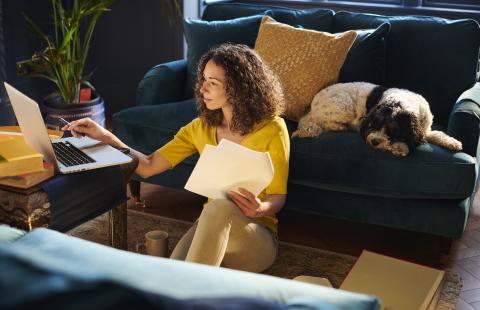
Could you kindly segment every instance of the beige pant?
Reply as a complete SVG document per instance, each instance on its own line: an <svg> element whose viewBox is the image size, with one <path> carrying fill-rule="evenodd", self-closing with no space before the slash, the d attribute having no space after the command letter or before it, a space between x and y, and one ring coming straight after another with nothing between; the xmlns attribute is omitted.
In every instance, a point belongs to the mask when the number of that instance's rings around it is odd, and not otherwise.
<svg viewBox="0 0 480 310"><path fill-rule="evenodd" d="M217 266L221 265L230 268L254 272L260 272L271 266L277 256L277 239L274 233L253 219L246 217L234 203L225 199L218 199L210 202L203 210L199 218L180 240L173 251L171 258Z"/></svg>

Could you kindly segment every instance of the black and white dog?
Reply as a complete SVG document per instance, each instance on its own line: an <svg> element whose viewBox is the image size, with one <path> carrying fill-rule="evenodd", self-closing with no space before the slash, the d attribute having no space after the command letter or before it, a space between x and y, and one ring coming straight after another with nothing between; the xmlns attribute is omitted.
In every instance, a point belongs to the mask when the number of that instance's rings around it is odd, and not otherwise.
<svg viewBox="0 0 480 310"><path fill-rule="evenodd" d="M420 95L404 89L388 88L364 82L334 84L320 91L314 98L311 104L311 110L299 120L298 128L291 136L310 137L317 136L325 131L354 131L359 132L368 145L378 150L388 151L397 156L405 156L419 144L432 143L457 152L463 148L461 142L440 131L431 131L433 116L430 110L428 102Z"/></svg>

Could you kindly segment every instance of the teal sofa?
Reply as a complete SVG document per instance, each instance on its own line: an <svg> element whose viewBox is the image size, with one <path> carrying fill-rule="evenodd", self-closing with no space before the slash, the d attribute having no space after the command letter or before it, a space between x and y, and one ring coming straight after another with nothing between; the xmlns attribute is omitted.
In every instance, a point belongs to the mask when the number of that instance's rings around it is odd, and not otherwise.
<svg viewBox="0 0 480 310"><path fill-rule="evenodd" d="M113 118L113 132L130 146L144 153L151 153L171 139L178 129L197 116L193 96L193 77L196 59L211 45L227 41L254 45L261 15L268 14L278 21L298 27L335 33L353 29L360 33L348 54L338 82L366 81L393 87L405 88L420 93L429 101L434 118L434 128L443 130L463 143L463 151L455 153L430 144L421 145L409 156L402 158L374 150L365 144L357 133L326 133L314 138L295 138L291 140L291 156L286 209L435 235L449 242L463 233L470 209L477 176L477 159L480 117L480 84L476 82L480 40L480 27L474 20L447 20L442 18L418 16L387 16L316 9L301 10L244 4L230 2L207 5L201 21L185 20L184 25L185 36L189 46L187 59L157 65L148 71L138 85L136 106L116 113ZM199 156L193 156L172 170L145 180L136 176L137 181L149 182L182 189ZM290 133L297 127L296 122L286 121Z"/></svg>
<svg viewBox="0 0 480 310"><path fill-rule="evenodd" d="M206 310L210 309L225 310L251 309L266 310L279 310L283 309L296 310L379 310L379 303L376 297L275 277L143 255L119 250L59 233L45 228L38 228L26 234L15 229L0 225L0 305L0 309L115 309Z"/></svg>

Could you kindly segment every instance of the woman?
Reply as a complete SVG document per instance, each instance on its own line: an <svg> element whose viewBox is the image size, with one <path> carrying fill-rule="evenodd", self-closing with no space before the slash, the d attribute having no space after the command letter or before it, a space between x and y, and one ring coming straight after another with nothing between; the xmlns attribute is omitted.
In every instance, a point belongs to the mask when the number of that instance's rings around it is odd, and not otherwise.
<svg viewBox="0 0 480 310"><path fill-rule="evenodd" d="M263 271L273 263L277 252L277 220L275 215L285 204L290 143L286 125L279 115L283 110L284 104L282 91L277 79L255 52L245 45L223 44L210 50L200 59L197 72L195 92L199 117L180 129L172 140L149 156L133 150L131 152L140 158L136 173L145 178L172 168L189 156L196 152L202 152L206 144L217 145L221 139L227 139L257 151L269 152L274 166L274 176L270 185L257 197L244 188L233 189L227 194L229 199L208 200L199 218L179 242L172 253L171 258L206 264L256 272ZM128 147L115 136L89 119L80 119L62 129L71 130L74 136L84 134L116 147Z"/></svg>

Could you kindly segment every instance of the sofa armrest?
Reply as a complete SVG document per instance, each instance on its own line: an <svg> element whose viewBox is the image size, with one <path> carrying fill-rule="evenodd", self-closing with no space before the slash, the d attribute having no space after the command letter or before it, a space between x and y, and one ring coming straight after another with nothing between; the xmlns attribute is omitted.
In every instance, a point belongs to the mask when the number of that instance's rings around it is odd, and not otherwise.
<svg viewBox="0 0 480 310"><path fill-rule="evenodd" d="M447 133L453 137L461 141L463 145L463 152L464 152L476 158L477 152L480 130L480 83L477 82L474 86L463 93L459 98L454 106L449 118Z"/></svg>
<svg viewBox="0 0 480 310"><path fill-rule="evenodd" d="M76 238L46 228L37 228L6 247L0 246L0 257L4 253L25 261L35 268L70 276L80 280L95 279L113 281L149 293L160 294L180 299L199 298L225 298L229 297L256 298L285 305L297 305L302 309L325 309L320 305L329 304L333 309L350 310L379 310L379 300L373 296L345 291L276 277L193 263L138 254L124 251ZM320 307L300 307L300 305L316 305Z"/></svg>
<svg viewBox="0 0 480 310"><path fill-rule="evenodd" d="M4 243L13 242L20 238L26 234L26 232L13 227L7 226L9 225L0 224L0 244Z"/></svg>
<svg viewBox="0 0 480 310"><path fill-rule="evenodd" d="M136 99L136 105L152 105L179 101L184 99L184 91L187 75L187 61L183 59L157 65L150 69L141 80L137 88Z"/></svg>

